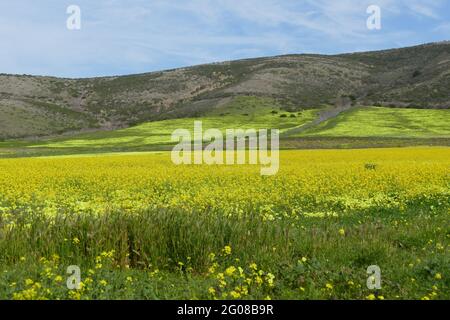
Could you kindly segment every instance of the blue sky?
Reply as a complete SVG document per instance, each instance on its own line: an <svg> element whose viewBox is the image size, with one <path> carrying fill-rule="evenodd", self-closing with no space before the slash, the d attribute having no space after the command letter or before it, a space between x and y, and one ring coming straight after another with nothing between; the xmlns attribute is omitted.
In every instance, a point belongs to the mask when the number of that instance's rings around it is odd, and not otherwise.
<svg viewBox="0 0 450 320"><path fill-rule="evenodd" d="M247 0L39 0L20 0L10 1L0 0L0 73L47 75L67 77L86 77L138 73L226 60L293 53L319 53L328 54L400 47L450 39L450 0ZM377 5L381 8L382 30L368 30L366 26L368 15L366 10L369 5ZM66 29L67 7L74 4L81 8L81 30L70 30Z"/></svg>

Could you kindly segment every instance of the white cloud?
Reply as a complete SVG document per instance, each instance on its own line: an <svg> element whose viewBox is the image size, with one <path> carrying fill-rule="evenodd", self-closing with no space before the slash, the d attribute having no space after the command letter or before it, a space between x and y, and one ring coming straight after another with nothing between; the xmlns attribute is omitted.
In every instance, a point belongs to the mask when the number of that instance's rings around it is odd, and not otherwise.
<svg viewBox="0 0 450 320"><path fill-rule="evenodd" d="M442 0L241 0L126 0L76 0L82 11L82 31L69 32L65 27L65 6L73 2L68 0L58 1L43 0L26 6L23 2L0 3L0 37L3 43L0 62L0 72L36 73L62 75L89 75L141 72L208 62L259 56L292 53L333 53L387 48L437 40L431 34L445 35L448 30L448 4ZM367 7L372 4L380 5L382 12L382 31L372 32L366 29Z"/></svg>
<svg viewBox="0 0 450 320"><path fill-rule="evenodd" d="M447 35L450 34L450 22L445 22L443 23L442 23L433 29L433 31L437 32L446 33Z"/></svg>
<svg viewBox="0 0 450 320"><path fill-rule="evenodd" d="M409 8L415 13L426 17L435 19L439 19L439 15L432 7L417 3L413 3L409 5Z"/></svg>

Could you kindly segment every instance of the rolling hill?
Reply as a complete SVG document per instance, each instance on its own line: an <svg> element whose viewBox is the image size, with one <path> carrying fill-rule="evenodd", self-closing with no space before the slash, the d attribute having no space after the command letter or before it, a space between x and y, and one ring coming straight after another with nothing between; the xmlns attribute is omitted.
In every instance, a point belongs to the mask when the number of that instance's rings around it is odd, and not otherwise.
<svg viewBox="0 0 450 320"><path fill-rule="evenodd" d="M239 115L244 123L253 123L246 118L253 116L253 121L264 114L274 120L277 116L266 113L273 107L290 115L304 112L311 114L334 106L340 112L330 112L333 117L353 106L379 106L432 109L448 109L450 105L450 42L441 42L399 49L328 56L324 55L292 55L232 61L150 73L125 76L81 79L67 79L21 75L0 75L0 139L34 138L65 133L70 134L88 131L121 129L151 121L212 116L221 118ZM243 97L240 111L233 107L238 97ZM297 127L300 123L293 119L282 119L293 122L286 127Z"/></svg>

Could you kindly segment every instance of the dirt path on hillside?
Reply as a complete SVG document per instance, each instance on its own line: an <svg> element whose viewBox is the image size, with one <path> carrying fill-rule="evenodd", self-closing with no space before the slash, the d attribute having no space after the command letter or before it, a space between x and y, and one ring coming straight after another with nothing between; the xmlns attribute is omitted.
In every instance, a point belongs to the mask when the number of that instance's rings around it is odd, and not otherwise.
<svg viewBox="0 0 450 320"><path fill-rule="evenodd" d="M342 106L336 107L336 106L320 111L318 117L314 120L298 127L285 131L282 135L284 137L296 134L303 132L328 120L336 117L343 112L347 111L351 109L355 108L355 106L348 105L346 106Z"/></svg>

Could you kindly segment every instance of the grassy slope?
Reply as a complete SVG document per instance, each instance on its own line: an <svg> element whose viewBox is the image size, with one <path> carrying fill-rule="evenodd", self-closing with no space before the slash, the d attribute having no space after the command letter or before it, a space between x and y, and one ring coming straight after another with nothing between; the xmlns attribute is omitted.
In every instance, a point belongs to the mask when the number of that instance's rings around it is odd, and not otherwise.
<svg viewBox="0 0 450 320"><path fill-rule="evenodd" d="M39 136L48 134L49 132L60 133L72 130L79 130L88 127L95 127L95 120L83 113L74 111L70 109L61 107L55 104L35 101L30 99L26 99L14 101L5 101L0 99L0 137L5 138L18 138L24 135L29 136Z"/></svg>
<svg viewBox="0 0 450 320"><path fill-rule="evenodd" d="M450 110L433 110L419 109L397 108L367 107L365 108L360 108L343 113L337 117L329 120L301 134L303 136L358 137L384 137L407 138L423 138L450 137Z"/></svg>
<svg viewBox="0 0 450 320"><path fill-rule="evenodd" d="M171 135L173 131L180 128L193 130L194 120L201 120L203 124L203 129L216 128L223 130L230 128L252 128L256 129L271 128L277 128L281 131L302 125L314 119L318 110L313 109L292 113L280 110L280 106L273 99L250 97L238 97L224 107L212 110L207 115L197 118L188 118L150 122L120 130L80 134L73 137L54 139L44 142L29 144L34 148L90 148L95 149L114 146L119 148L138 147L171 144ZM10 143L3 143L3 147L15 145Z"/></svg>
<svg viewBox="0 0 450 320"><path fill-rule="evenodd" d="M194 120L203 120L203 129L216 128L223 130L230 128L278 128L283 132L289 129L301 127L317 118L319 109L310 109L292 113L282 110L282 106L275 99L252 97L236 97L225 104L211 109L202 116L195 118L185 118L150 122L124 129L112 131L101 131L32 142L20 141L0 142L0 156L34 156L99 152L147 151L169 150L173 144L170 137L173 131L180 128L193 130ZM450 139L450 110L368 107L350 110L305 131L281 137L281 147L289 149L392 147L421 145L448 146Z"/></svg>

